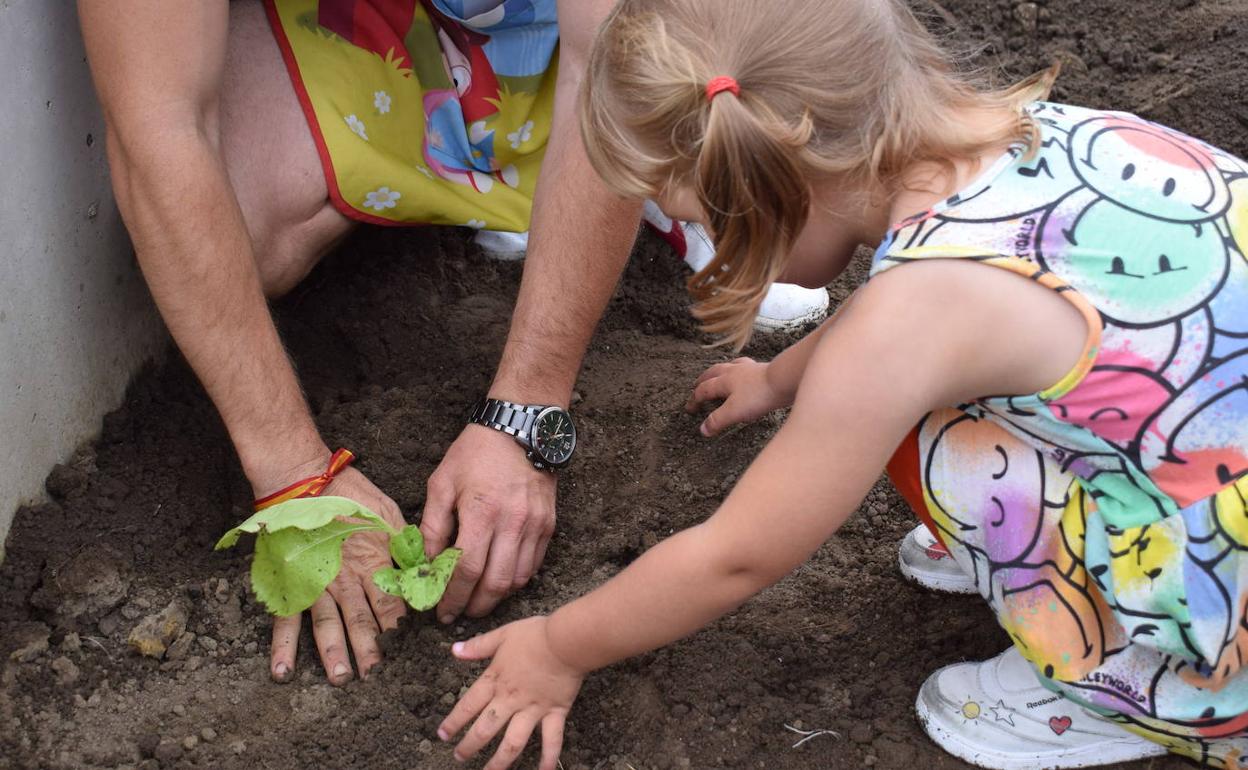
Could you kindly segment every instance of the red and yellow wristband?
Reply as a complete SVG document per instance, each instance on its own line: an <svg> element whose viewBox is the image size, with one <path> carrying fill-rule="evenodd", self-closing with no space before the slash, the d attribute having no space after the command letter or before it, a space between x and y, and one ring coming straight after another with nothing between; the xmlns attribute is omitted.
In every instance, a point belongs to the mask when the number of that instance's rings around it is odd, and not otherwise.
<svg viewBox="0 0 1248 770"><path fill-rule="evenodd" d="M253 502L254 510L258 512L277 504L291 500L303 498L319 497L332 482L337 475L354 461L355 455L347 449L338 449L331 457L326 471L318 475L300 480L272 494Z"/></svg>

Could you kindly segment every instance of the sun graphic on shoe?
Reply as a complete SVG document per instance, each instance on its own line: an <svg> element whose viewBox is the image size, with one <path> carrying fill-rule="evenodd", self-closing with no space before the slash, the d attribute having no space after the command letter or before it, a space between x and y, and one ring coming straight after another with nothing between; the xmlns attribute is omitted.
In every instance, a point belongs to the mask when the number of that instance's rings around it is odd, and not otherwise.
<svg viewBox="0 0 1248 770"><path fill-rule="evenodd" d="M982 709L979 703L969 700L962 705L960 711L961 715L968 721L978 719L982 713Z"/></svg>

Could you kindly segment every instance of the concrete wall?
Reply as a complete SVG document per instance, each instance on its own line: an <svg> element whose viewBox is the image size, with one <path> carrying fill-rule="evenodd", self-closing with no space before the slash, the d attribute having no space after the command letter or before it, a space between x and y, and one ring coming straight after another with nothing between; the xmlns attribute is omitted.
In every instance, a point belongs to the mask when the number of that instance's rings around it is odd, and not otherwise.
<svg viewBox="0 0 1248 770"><path fill-rule="evenodd" d="M2 544L18 505L39 497L47 471L98 431L102 415L117 406L135 368L155 350L164 336L133 260L132 252L109 188L103 138L103 123L92 89L77 23L75 3L70 0L0 0L0 129L0 333L0 540Z"/></svg>

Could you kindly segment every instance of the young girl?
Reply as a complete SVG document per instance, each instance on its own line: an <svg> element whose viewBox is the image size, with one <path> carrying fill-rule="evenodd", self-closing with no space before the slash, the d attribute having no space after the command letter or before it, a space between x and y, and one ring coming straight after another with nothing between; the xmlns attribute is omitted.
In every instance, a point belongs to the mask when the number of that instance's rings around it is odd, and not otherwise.
<svg viewBox="0 0 1248 770"><path fill-rule="evenodd" d="M1178 751L1216 768L1248 766L1248 507L1248 163L1182 134L1127 115L1041 102L1054 72L1003 91L979 88L960 74L899 0L623 0L600 34L584 93L584 131L592 162L621 195L657 197L672 217L700 221L715 235L719 256L690 283L705 327L740 346L767 285L779 279L822 287L840 273L858 244L878 244L870 281L823 327L767 365L743 359L711 367L697 382L689 407L722 400L701 427L706 436L792 404L790 417L710 520L663 542L603 586L551 615L523 620L454 647L459 658L494 660L441 726L447 741L474 721L455 753L464 760L504 732L489 769L510 766L540 723L543 768L555 769L566 715L587 673L686 636L747 600L809 557L852 513L887 463L899 489L991 606L1014 646L991 662L954 665L932 674L919 693L916 709L931 738L964 760L992 768L1082 767Z"/></svg>

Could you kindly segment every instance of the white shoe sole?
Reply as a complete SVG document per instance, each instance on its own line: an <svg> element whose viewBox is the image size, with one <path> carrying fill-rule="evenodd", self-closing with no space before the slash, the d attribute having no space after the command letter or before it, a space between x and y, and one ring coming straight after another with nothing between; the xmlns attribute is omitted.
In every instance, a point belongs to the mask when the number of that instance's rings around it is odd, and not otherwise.
<svg viewBox="0 0 1248 770"><path fill-rule="evenodd" d="M1129 735L1121 739L1107 739L1067 752L1055 759L1050 751L1043 754L1007 754L971 744L955 733L945 728L934 716L921 693L915 704L917 718L928 736L944 751L970 764L990 770L1064 770L1099 766L1160 756L1168 753L1163 747L1133 735ZM925 683L923 690L930 686Z"/></svg>
<svg viewBox="0 0 1248 770"><path fill-rule="evenodd" d="M753 328L757 331L765 333L783 331L799 331L808 324L822 322L827 316L827 308L819 308L801 316L788 319L780 319L758 316L754 319Z"/></svg>
<svg viewBox="0 0 1248 770"><path fill-rule="evenodd" d="M946 576L923 572L913 569L899 552L898 560L900 572L906 579L922 587L939 592L953 594L970 595L979 593L973 578L964 574Z"/></svg>

